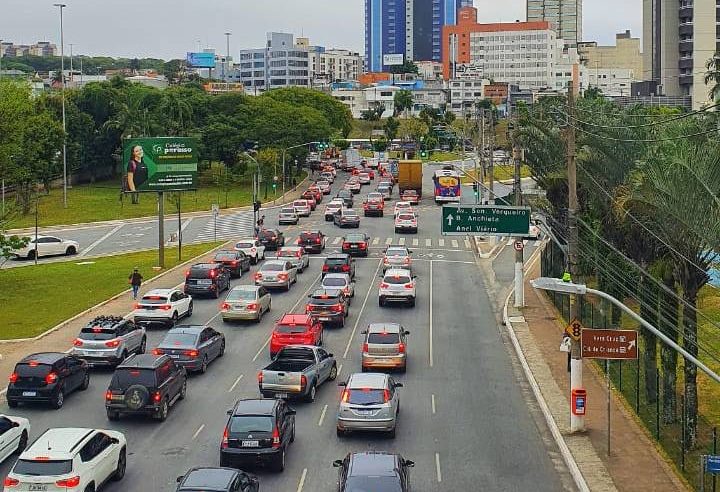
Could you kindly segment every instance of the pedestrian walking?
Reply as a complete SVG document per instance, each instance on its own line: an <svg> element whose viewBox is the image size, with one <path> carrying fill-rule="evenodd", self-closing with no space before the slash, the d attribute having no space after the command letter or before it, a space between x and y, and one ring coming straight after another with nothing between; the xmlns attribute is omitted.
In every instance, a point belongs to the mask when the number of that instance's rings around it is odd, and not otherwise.
<svg viewBox="0 0 720 492"><path fill-rule="evenodd" d="M142 283L143 277L139 272L138 268L136 266L133 271L128 278L130 284L132 288L133 299L137 299L138 292L140 287Z"/></svg>

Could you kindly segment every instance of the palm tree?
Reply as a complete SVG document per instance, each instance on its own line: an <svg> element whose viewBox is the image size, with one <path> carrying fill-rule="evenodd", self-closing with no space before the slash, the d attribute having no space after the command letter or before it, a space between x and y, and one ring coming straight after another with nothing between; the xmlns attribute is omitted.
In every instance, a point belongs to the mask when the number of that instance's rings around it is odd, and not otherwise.
<svg viewBox="0 0 720 492"><path fill-rule="evenodd" d="M394 117L412 108L413 104L413 97L412 93L408 90L400 90L395 93L394 98Z"/></svg>
<svg viewBox="0 0 720 492"><path fill-rule="evenodd" d="M706 85L714 83L709 92L709 97L712 101L716 101L720 96L720 52L716 52L712 59L707 61L706 66L707 71L704 77L704 81Z"/></svg>

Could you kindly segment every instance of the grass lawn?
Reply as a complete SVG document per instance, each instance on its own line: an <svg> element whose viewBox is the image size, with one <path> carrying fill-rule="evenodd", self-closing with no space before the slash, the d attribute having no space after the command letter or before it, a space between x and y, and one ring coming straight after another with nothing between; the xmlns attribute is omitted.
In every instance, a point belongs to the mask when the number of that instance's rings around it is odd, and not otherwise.
<svg viewBox="0 0 720 492"><path fill-rule="evenodd" d="M431 151L429 160L435 162L441 162L458 160L462 160L462 154L457 152L437 151Z"/></svg>
<svg viewBox="0 0 720 492"><path fill-rule="evenodd" d="M147 281L162 272L152 270L157 262L157 251L147 251L128 254L83 260L79 259L35 266L27 266L0 270L0 284L13 287L0 289L0 339L26 338L35 336L86 309L129 288L127 278L136 265ZM217 242L183 246L183 260L197 256L221 244ZM167 249L165 258L166 270L178 265L177 249ZM80 265L85 261L94 263Z"/></svg>
<svg viewBox="0 0 720 492"><path fill-rule="evenodd" d="M514 176L514 166L510 165L502 165L494 164L493 171L495 181L511 180ZM474 177L475 173L474 169L470 169L466 171L469 176L465 176L461 179L464 184L469 184L473 182L470 176ZM523 164L520 169L520 177L522 178L531 176L530 168ZM484 182L489 183L487 179Z"/></svg>
<svg viewBox="0 0 720 492"><path fill-rule="evenodd" d="M131 196L121 196L117 182L112 181L83 185L78 185L68 189L68 208L63 207L61 189L52 189L50 195L41 195L39 207L38 222L40 226L81 223L111 220L129 219L139 217L152 216L157 214L157 195L153 193L140 194L140 204L131 204ZM213 203L218 203L222 209L250 205L252 201L252 191L250 185L236 185L225 190L218 186L201 184L197 191L182 192L181 207L183 212L210 211ZM28 216L12 216L4 226L9 229L30 227L34 226L35 215L31 212ZM177 211L177 206L172 199L173 193L164 193L164 208L167 215ZM271 201L274 197L271 187L266 200L263 185L261 184L260 201ZM307 175L304 173L295 179L299 182ZM277 198L282 191L278 188Z"/></svg>

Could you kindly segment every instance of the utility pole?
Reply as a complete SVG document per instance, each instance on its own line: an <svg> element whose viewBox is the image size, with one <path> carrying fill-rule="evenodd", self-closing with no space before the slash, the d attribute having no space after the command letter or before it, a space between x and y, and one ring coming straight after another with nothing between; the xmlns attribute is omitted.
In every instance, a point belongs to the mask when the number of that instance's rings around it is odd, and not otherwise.
<svg viewBox="0 0 720 492"><path fill-rule="evenodd" d="M495 135L493 114L492 110L489 111L490 125L489 123L490 136L489 163L488 169L489 179L489 187L490 191L489 195L488 204L494 204L495 197L494 192L494 151ZM483 121L484 124L484 118Z"/></svg>
<svg viewBox="0 0 720 492"><path fill-rule="evenodd" d="M61 3L57 3L52 5L59 8L60 18L61 57L61 83L62 114L63 134L63 202L64 208L67 208L67 190L68 186L67 169L67 153L66 122L65 93L64 57L64 41L63 18L63 9L68 5Z"/></svg>
<svg viewBox="0 0 720 492"><path fill-rule="evenodd" d="M578 246L577 211L578 206L577 191L577 175L575 157L575 131L570 120L575 119L575 95L572 79L568 84L568 91L567 96L569 117L566 128L567 169L568 189L569 193L568 210L568 259L570 275L573 282L577 282ZM582 356L580 342L571 339L570 383L571 391L583 388L582 377ZM571 432L585 431L584 416L575 415L571 410L570 427ZM579 317L577 295L570 295L570 308L569 321Z"/></svg>
<svg viewBox="0 0 720 492"><path fill-rule="evenodd" d="M524 265L523 242L523 236L519 236L515 238L515 243L520 245L520 247L515 246L515 256L514 297L514 307L519 308L524 306ZM512 156L514 164L514 183L513 190L515 199L514 201L516 206L522 206L522 195L520 175L521 153L520 149L517 145L514 135L514 125L511 124L510 130L513 145L512 152Z"/></svg>
<svg viewBox="0 0 720 492"><path fill-rule="evenodd" d="M485 109L481 107L478 111L479 117L479 122L481 138L480 152L479 156L480 162L480 167L484 169L485 167ZM475 172L475 176L476 180L483 182L481 178L478 173L478 169L476 164Z"/></svg>

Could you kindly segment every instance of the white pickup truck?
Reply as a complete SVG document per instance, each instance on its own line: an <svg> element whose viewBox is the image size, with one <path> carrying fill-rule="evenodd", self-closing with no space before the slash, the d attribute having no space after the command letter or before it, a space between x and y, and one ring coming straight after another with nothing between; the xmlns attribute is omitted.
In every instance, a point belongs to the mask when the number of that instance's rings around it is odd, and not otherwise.
<svg viewBox="0 0 720 492"><path fill-rule="evenodd" d="M322 348L308 345L291 345L280 350L271 364L258 373L258 381L259 389L263 397L290 398L303 398L311 403L315 399L317 387L326 381L333 381L337 376L337 365L333 355Z"/></svg>

